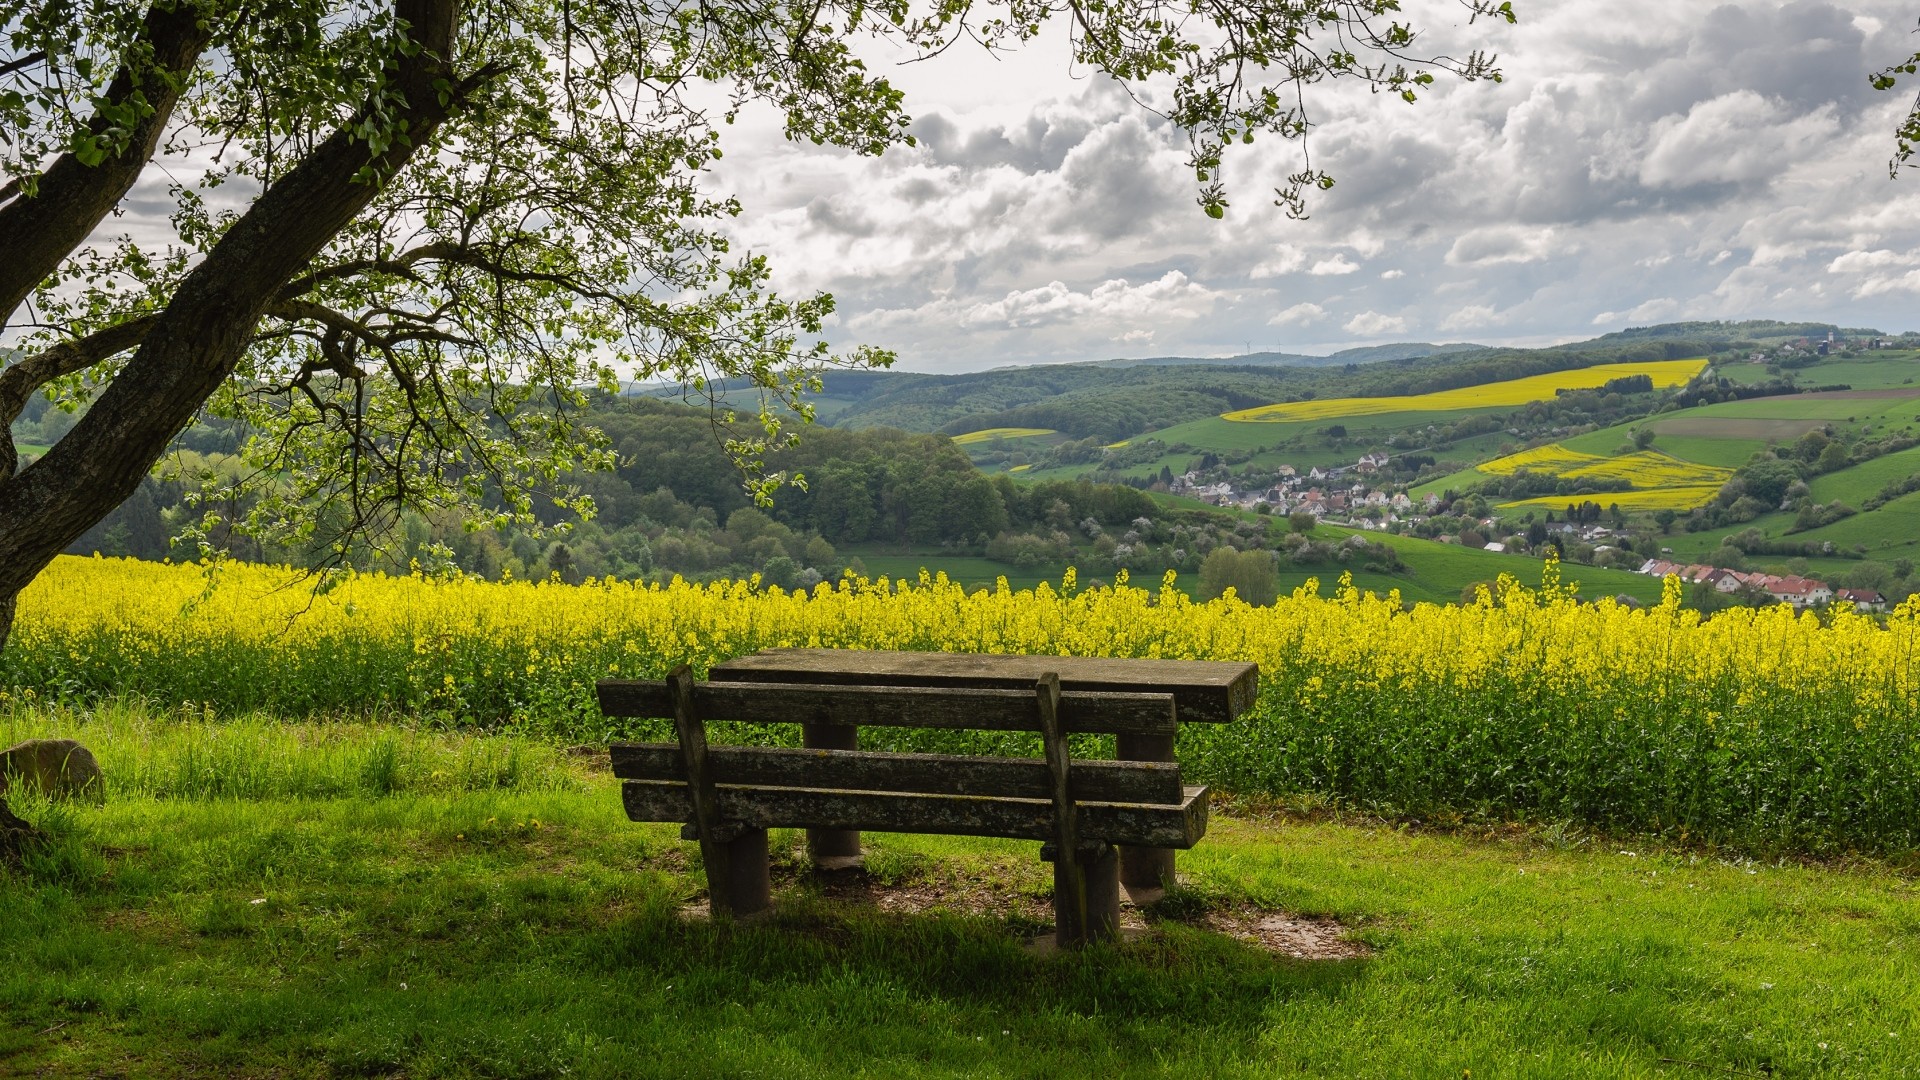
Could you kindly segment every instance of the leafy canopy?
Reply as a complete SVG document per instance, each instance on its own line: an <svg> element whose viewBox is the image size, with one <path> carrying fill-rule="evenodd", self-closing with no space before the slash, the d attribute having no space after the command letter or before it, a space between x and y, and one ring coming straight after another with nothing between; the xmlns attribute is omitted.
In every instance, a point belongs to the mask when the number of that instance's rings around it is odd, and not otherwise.
<svg viewBox="0 0 1920 1080"><path fill-rule="evenodd" d="M766 450L789 440L823 369L889 363L878 347L836 352L822 339L832 296L783 297L771 289L766 255L734 250L724 230L742 206L705 185L726 125L754 102L780 110L787 137L873 155L913 140L903 94L861 62L855 46L875 37L929 59L952 47L1020 48L1056 19L1070 22L1073 59L1158 102L1188 136L1200 207L1219 218L1229 206L1220 172L1229 147L1265 134L1302 142L1310 129L1306 88L1330 79L1354 79L1412 102L1443 71L1468 80L1499 77L1489 54L1422 60L1396 0L1265 0L1227 5L1151 0L830 0L798 4L767 0L475 0L455 6L452 54L430 88L447 120L424 127L398 71L424 47L408 20L436 7L432 0L157 0L146 8L115 0L1 0L0 203L39 198L42 177L63 157L92 168L126 150L144 121L163 118L170 234L162 243L128 237L81 246L7 319L24 352L105 340L91 366L54 377L44 388L71 406L113 381L143 331L257 200L343 130L375 152L353 180L377 190L369 205L275 295L240 361L203 409L248 431L240 480L260 491L241 527L326 550L390 528L403 510L460 512L473 524L531 522L536 492L586 514L592 506L567 477L615 463L608 441L579 418L591 391L617 392L625 378L682 381L702 393L723 378L758 390L760 424L727 444L762 501L788 479L761 466ZM156 58L153 26L161 15L196 20L198 51L177 71ZM1334 179L1305 158L1274 198L1294 216ZM1471 17L1514 21L1509 2L1458 0ZM394 169L378 164L392 146L411 150Z"/></svg>

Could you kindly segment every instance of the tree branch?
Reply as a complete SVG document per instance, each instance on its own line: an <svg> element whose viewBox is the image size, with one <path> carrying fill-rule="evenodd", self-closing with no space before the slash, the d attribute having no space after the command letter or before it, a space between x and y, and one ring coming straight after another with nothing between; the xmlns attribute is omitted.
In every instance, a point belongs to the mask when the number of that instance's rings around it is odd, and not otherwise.
<svg viewBox="0 0 1920 1080"><path fill-rule="evenodd" d="M129 45L128 56L138 58L122 66L109 86L105 100L115 106L143 99L147 111L126 135L116 151L94 166L84 165L72 151L58 157L38 179L33 196L0 201L0 251L7 254L0 266L0 326L41 281L54 271L124 197L141 174L173 112L181 86L211 38L212 29L194 3L155 4L149 12L139 39ZM98 115L88 125L94 137L106 137L115 122Z"/></svg>
<svg viewBox="0 0 1920 1080"><path fill-rule="evenodd" d="M22 588L66 545L135 489L178 432L231 374L253 339L258 323L282 290L375 199L383 185L425 147L453 110L467 105L467 96L440 92L449 85L473 89L474 79L454 80L451 61L460 0L395 0L394 10L409 39L409 47L396 50L384 88L292 168L277 178L183 279L135 354L76 426L45 455L0 488L0 596ZM375 115L396 136L375 142L362 133Z"/></svg>
<svg viewBox="0 0 1920 1080"><path fill-rule="evenodd" d="M0 371L0 428L6 428L17 418L34 391L53 380L85 369L139 345L157 320L157 315L144 315L113 325L82 338L57 344Z"/></svg>
<svg viewBox="0 0 1920 1080"><path fill-rule="evenodd" d="M43 51L34 51L0 65L0 77L4 77L15 73L47 59L47 54Z"/></svg>

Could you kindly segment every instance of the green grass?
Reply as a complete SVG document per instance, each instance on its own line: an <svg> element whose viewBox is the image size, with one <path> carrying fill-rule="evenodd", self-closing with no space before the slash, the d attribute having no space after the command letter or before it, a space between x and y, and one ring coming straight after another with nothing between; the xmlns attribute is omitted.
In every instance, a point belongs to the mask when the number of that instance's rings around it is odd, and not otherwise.
<svg viewBox="0 0 1920 1080"><path fill-rule="evenodd" d="M931 573L945 572L950 579L972 590L980 588L993 589L998 577L1005 576L1013 589L1030 589L1044 580L1058 584L1064 566L1023 568L1007 563L981 557L948 555L933 553L922 555L890 554L850 548L850 553L860 558L870 577L877 578L884 575L896 580L915 580L923 567Z"/></svg>
<svg viewBox="0 0 1920 1080"><path fill-rule="evenodd" d="M1920 381L1920 355L1912 352L1886 351L1855 359L1833 358L1795 372L1797 382L1808 385L1848 384L1855 389L1881 389L1914 385ZM1748 365L1733 365L1742 368L1765 375L1763 367Z"/></svg>
<svg viewBox="0 0 1920 1080"><path fill-rule="evenodd" d="M1809 484L1810 493L1817 501L1826 502L1837 499L1857 508L1887 485L1920 472L1920 446L1877 458L1814 478Z"/></svg>
<svg viewBox="0 0 1920 1080"><path fill-rule="evenodd" d="M1365 538L1395 548L1411 570L1411 585L1440 597L1436 602L1458 602L1464 589L1475 582L1494 580L1504 572L1532 588L1540 584L1542 561L1532 556L1494 552L1387 533L1364 532ZM1658 601L1662 582L1652 578L1623 571L1563 563L1563 581L1580 584L1580 595L1589 598L1626 594L1644 601ZM1351 535L1355 531L1325 525L1319 530L1338 536Z"/></svg>
<svg viewBox="0 0 1920 1080"><path fill-rule="evenodd" d="M1704 464L1736 469L1742 466L1757 452L1767 446L1763 440L1734 438L1719 438L1671 435L1656 436L1652 448L1683 460Z"/></svg>
<svg viewBox="0 0 1920 1080"><path fill-rule="evenodd" d="M337 726L277 733L263 719L234 741L272 759L276 777L331 777L329 795L292 780L239 793L206 787L114 785L104 808L24 806L57 837L21 871L1 872L0 1071L12 1075L838 1077L1707 1076L1912 1076L1920 1024L1920 906L1911 875L1872 864L1838 867L1767 863L1585 834L1575 827L1443 833L1367 819L1219 813L1201 846L1180 858L1186 886L1138 939L1081 954L1034 954L1022 942L1042 929L1049 878L1033 843L869 835L872 899L834 900L801 875L797 833L775 833L777 914L757 924L715 924L684 912L702 891L695 848L670 827L626 823L613 780L579 762L486 790L404 783L384 792L355 787L385 737L440 761L531 752L519 744L476 750L463 738ZM1205 914L1254 917L1269 910L1338 919L1375 952L1364 960L1305 961L1279 957L1199 924ZM112 776L154 754L179 756L165 722L123 747L125 721L14 712L9 734L65 729L93 742ZM881 898L936 895L931 911L888 911Z"/></svg>
<svg viewBox="0 0 1920 1080"><path fill-rule="evenodd" d="M1899 398L1853 398L1818 395L1791 395L1727 402L1695 410L1698 414L1741 418L1815 420L1854 424L1878 422L1899 425L1911 423L1920 411L1920 396ZM1675 418L1683 414L1669 414Z"/></svg>
<svg viewBox="0 0 1920 1080"><path fill-rule="evenodd" d="M1885 560L1920 557L1920 493L1912 493L1886 504L1874 512L1858 514L1827 526L1794 534L1793 539L1813 541L1830 541L1844 549L1863 544L1869 557Z"/></svg>

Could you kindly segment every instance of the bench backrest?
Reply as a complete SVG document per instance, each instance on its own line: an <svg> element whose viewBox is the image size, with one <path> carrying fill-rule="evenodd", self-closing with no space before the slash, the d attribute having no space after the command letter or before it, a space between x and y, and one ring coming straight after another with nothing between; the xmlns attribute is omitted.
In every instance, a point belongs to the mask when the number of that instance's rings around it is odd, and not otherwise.
<svg viewBox="0 0 1920 1080"><path fill-rule="evenodd" d="M1034 691L911 686L842 686L764 682L694 683L693 706L703 720L994 730L1041 731ZM1172 694L1066 691L1061 693L1060 717L1068 733L1095 733L1173 735L1177 729ZM605 716L671 719L675 714L672 692L667 681L604 680L597 684L600 704Z"/></svg>
<svg viewBox="0 0 1920 1080"><path fill-rule="evenodd" d="M842 789L976 797L1000 797L1047 800L1052 796L1050 767L1042 759L732 746L709 746L708 759L714 782L720 785ZM1185 798L1177 763L1074 760L1069 768L1075 799L1084 802L1123 802L1176 805ZM612 773L620 779L686 783L689 778L683 751L673 743L616 743L611 745Z"/></svg>

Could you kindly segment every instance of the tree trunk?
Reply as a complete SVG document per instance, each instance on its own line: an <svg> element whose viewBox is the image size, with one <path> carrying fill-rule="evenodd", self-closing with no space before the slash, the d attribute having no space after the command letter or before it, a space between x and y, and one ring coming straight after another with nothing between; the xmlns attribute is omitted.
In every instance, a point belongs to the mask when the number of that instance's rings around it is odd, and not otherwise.
<svg viewBox="0 0 1920 1080"><path fill-rule="evenodd" d="M265 191L186 276L133 355L76 426L31 465L0 485L0 597L12 599L63 549L133 493L172 440L235 369L269 303L375 198L380 185L364 175L390 176L408 162L473 87L458 83L449 63L460 4L455 0L396 0L395 10L417 48L399 60L389 82L403 92L406 103L393 118L405 135L377 154L355 131L361 116L346 123Z"/></svg>
<svg viewBox="0 0 1920 1080"><path fill-rule="evenodd" d="M4 325L19 304L83 242L126 195L145 168L177 104L180 86L211 38L212 27L197 4L155 5L148 12L142 33L107 90L106 101L122 105L138 95L151 109L128 133L122 149L96 165L83 165L74 153L61 154L37 180L37 194L0 202L0 251L7 255L0 267L0 325ZM99 116L88 127L92 134L104 134L113 122Z"/></svg>

